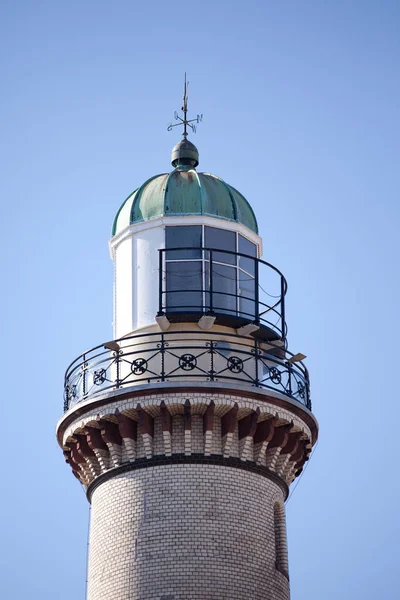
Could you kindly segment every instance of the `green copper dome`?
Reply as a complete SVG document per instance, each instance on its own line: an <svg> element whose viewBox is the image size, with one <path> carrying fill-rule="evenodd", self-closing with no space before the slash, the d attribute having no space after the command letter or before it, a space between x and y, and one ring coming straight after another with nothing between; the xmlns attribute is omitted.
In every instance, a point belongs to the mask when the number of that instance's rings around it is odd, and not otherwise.
<svg viewBox="0 0 400 600"><path fill-rule="evenodd" d="M116 235L129 225L164 216L204 215L224 219L242 224L258 234L258 228L256 219L252 209L247 201L236 189L224 182L220 177L207 173L197 173L195 167L198 163L198 153L196 147L187 140L183 140L172 150L172 158L175 169L171 173L156 175L145 182L126 199L119 210L113 223L112 236Z"/></svg>

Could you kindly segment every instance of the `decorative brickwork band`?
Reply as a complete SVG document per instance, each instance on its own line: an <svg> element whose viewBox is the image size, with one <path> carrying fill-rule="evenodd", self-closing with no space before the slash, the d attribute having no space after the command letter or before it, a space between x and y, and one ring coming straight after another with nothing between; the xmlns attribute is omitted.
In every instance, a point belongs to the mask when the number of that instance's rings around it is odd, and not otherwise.
<svg viewBox="0 0 400 600"><path fill-rule="evenodd" d="M100 476L117 467L149 461L153 459L196 456L231 458L263 468L279 477L288 485L299 475L310 454L312 444L310 430L296 415L272 406L266 410L265 406L256 402L238 400L236 396L201 394L197 392L190 397L162 394L149 401L145 397L139 402L111 404L103 409L92 411L85 416L80 411L80 418L70 428L63 445L64 455L75 476L87 487Z"/></svg>

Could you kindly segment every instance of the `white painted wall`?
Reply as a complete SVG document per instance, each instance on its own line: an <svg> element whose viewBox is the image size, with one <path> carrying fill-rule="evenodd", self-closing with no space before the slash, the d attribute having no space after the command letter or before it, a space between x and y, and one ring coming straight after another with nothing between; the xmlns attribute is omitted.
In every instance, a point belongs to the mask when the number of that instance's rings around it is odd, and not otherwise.
<svg viewBox="0 0 400 600"><path fill-rule="evenodd" d="M165 230L164 226L159 226L152 229L138 232L134 235L133 251L134 259L133 298L134 329L142 328L154 323L155 317L158 311L159 291L159 254L158 249L165 247Z"/></svg>
<svg viewBox="0 0 400 600"><path fill-rule="evenodd" d="M115 280L114 284L115 288L114 313L114 336L117 338L132 331L133 327L132 294L132 278L133 266L132 237L128 237L119 244L114 256L115 266Z"/></svg>
<svg viewBox="0 0 400 600"><path fill-rule="evenodd" d="M133 231L114 248L115 276L114 337L119 338L129 334L134 330L154 324L158 306L158 249L165 247L165 233L163 225L159 223L158 227L144 230Z"/></svg>

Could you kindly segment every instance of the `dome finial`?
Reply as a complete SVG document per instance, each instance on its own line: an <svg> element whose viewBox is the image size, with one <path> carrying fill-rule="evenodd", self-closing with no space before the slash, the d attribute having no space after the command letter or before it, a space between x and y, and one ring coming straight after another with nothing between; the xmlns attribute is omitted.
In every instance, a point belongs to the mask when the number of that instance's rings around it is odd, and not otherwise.
<svg viewBox="0 0 400 600"><path fill-rule="evenodd" d="M173 147L171 157L171 161L172 165L176 168L182 167L187 168L195 168L199 163L199 154L197 149L195 145L185 138Z"/></svg>
<svg viewBox="0 0 400 600"><path fill-rule="evenodd" d="M187 139L188 133L187 127L189 126L195 134L196 128L195 121L197 124L202 121L203 115L199 113L195 119L187 119L187 113L188 89L189 83L186 78L186 74L185 72L183 103L181 110L183 111L183 118L175 111L174 118L179 122L175 124L170 123L167 128L170 132L174 126L183 125L183 139L174 148L172 152L172 164L174 167L183 166L187 167L188 166L196 167L199 163L199 156L197 148Z"/></svg>

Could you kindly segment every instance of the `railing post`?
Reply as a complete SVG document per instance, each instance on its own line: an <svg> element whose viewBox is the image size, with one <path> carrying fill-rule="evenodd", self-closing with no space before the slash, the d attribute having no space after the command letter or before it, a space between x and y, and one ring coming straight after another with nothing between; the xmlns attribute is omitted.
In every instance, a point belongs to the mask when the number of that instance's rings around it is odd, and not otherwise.
<svg viewBox="0 0 400 600"><path fill-rule="evenodd" d="M66 412L68 410L69 406L69 389L68 385L65 380L64 387L64 412Z"/></svg>
<svg viewBox="0 0 400 600"><path fill-rule="evenodd" d="M259 315L259 267L259 263L258 259L254 259L255 261L255 322L258 323L260 318Z"/></svg>
<svg viewBox="0 0 400 600"><path fill-rule="evenodd" d="M120 386L120 352L119 350L115 353L116 357L116 388L118 389Z"/></svg>
<svg viewBox="0 0 400 600"><path fill-rule="evenodd" d="M259 371L258 373L259 367L259 353L258 342L255 338L254 342L255 362L255 386L259 388Z"/></svg>
<svg viewBox="0 0 400 600"><path fill-rule="evenodd" d="M163 259L163 249L158 249L159 255L159 310L158 314L160 317L163 313Z"/></svg>
<svg viewBox="0 0 400 600"><path fill-rule="evenodd" d="M289 396L293 397L292 396L292 368L293 368L291 363L288 363L288 375L289 373L288 382L288 386Z"/></svg>
<svg viewBox="0 0 400 600"><path fill-rule="evenodd" d="M210 381L214 381L214 342L210 340Z"/></svg>
<svg viewBox="0 0 400 600"><path fill-rule="evenodd" d="M161 381L165 381L165 355L164 357L165 351L165 345L164 334L162 331L161 336L161 343L160 347L161 357Z"/></svg>
<svg viewBox="0 0 400 600"><path fill-rule="evenodd" d="M285 318L285 281L283 276L281 274L281 334L282 340L286 341L285 340L286 336L285 325L286 327Z"/></svg>
<svg viewBox="0 0 400 600"><path fill-rule="evenodd" d="M209 307L209 312L213 313L213 266L212 257L213 253L212 250L209 250L209 292L210 296Z"/></svg>
<svg viewBox="0 0 400 600"><path fill-rule="evenodd" d="M84 398L86 396L87 388L87 369L86 356L84 353L83 358L83 382L82 386L83 396Z"/></svg>
<svg viewBox="0 0 400 600"><path fill-rule="evenodd" d="M310 394L310 384L309 382L308 371L305 378L305 390L306 396L305 400L306 404L306 406L311 412L312 408Z"/></svg>

